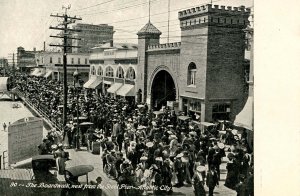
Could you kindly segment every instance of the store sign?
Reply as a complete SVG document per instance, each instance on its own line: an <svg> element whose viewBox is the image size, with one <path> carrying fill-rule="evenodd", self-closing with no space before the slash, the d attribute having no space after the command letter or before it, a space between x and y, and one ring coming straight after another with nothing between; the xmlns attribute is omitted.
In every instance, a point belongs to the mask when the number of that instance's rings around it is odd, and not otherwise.
<svg viewBox="0 0 300 196"><path fill-rule="evenodd" d="M173 103L175 102L172 101L167 101L167 106L169 107L173 107Z"/></svg>
<svg viewBox="0 0 300 196"><path fill-rule="evenodd" d="M15 122L8 127L8 158L9 164L13 164L27 159L32 157L38 155L38 145L41 144L43 137L43 121L41 118L33 117L28 117L19 120Z"/></svg>

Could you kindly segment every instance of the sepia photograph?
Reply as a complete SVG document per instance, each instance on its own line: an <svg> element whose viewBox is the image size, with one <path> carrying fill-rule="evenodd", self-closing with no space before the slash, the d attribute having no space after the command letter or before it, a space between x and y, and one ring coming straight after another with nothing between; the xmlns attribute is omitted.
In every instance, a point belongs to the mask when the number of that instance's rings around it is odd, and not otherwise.
<svg viewBox="0 0 300 196"><path fill-rule="evenodd" d="M91 0L87 1L79 0L0 0L0 196L32 195L75 196L140 196L144 195L165 196L169 195L196 196L254 196L254 62L254 0Z"/></svg>

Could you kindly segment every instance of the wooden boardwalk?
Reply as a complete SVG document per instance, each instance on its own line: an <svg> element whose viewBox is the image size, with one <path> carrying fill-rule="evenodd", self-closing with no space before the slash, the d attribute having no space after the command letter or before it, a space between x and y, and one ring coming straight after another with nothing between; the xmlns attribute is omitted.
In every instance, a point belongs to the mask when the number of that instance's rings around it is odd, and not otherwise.
<svg viewBox="0 0 300 196"><path fill-rule="evenodd" d="M89 181L93 180L94 182L97 177L102 177L102 185L104 186L109 185L113 188L110 188L103 190L108 196L118 196L118 191L112 187L117 186L117 182L107 177L102 168L102 164L101 155L95 155L90 153L85 150L80 151L76 151L72 149L67 150L70 154L70 159L66 165L67 168L79 165L94 165L94 170L88 174ZM31 170L21 169L15 169L11 170L0 170L0 196L15 196L23 195L21 196L30 195L43 195L40 193L32 192L32 188L26 188L23 186L10 187L11 183L26 184L31 182ZM227 188L223 185L225 181L226 175L226 161L221 164L221 177L220 186L215 188L215 195L228 196L236 195L236 192ZM174 193L171 195L181 195L192 196L194 195L192 186L185 186L180 188L173 188ZM50 190L46 190L47 195L60 195L60 189L52 189ZM64 176L58 174L57 179L60 183L65 184ZM79 181L83 184L85 184L87 180L85 176L80 176ZM208 188L205 186L206 191L208 192Z"/></svg>

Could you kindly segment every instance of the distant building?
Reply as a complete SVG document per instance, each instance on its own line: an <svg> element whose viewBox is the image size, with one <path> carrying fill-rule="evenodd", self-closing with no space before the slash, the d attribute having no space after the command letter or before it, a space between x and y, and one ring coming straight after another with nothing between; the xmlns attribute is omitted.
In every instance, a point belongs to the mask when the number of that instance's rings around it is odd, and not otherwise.
<svg viewBox="0 0 300 196"><path fill-rule="evenodd" d="M109 94L114 97L119 96L126 97L134 101L136 96L135 91L137 64L138 61L137 58L138 49L136 44L122 43L116 43L111 42L92 48L92 52L90 56L90 77L89 81L84 84L85 89L95 89L100 94Z"/></svg>
<svg viewBox="0 0 300 196"><path fill-rule="evenodd" d="M73 39L72 42L72 46L78 46L81 48L72 48L72 52L75 53L87 53L91 52L91 48L95 47L96 45L104 43L113 40L113 36L114 32L113 27L106 24L95 25L91 24L85 24L79 23L74 26L73 25L73 29L82 30L79 32L75 32L71 35L76 38L80 38L82 40L77 40Z"/></svg>
<svg viewBox="0 0 300 196"><path fill-rule="evenodd" d="M63 81L63 56L62 52L54 52L44 51L37 54L36 55L36 61L38 62L38 66L44 68L45 73L43 77L48 77L51 79L59 81ZM84 81L88 80L89 74L89 54L85 53L71 53L67 55L67 79L68 83L72 83L74 79L73 78L73 73L77 68L80 75L80 79Z"/></svg>
<svg viewBox="0 0 300 196"><path fill-rule="evenodd" d="M33 67L37 66L37 61L36 63L35 55L39 52L35 50L37 49L35 48L33 48L33 51L30 51L26 50L22 47L18 47L17 50L17 56L15 56L15 63L16 67L20 68L20 70L25 70L27 68Z"/></svg>

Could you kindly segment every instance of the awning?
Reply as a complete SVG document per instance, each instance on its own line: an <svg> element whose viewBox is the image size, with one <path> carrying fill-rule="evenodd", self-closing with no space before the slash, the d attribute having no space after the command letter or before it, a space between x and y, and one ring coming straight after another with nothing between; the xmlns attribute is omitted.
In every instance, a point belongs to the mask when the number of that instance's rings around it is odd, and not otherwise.
<svg viewBox="0 0 300 196"><path fill-rule="evenodd" d="M112 85L111 84L113 83L110 81L105 81L104 79L103 83L106 84Z"/></svg>
<svg viewBox="0 0 300 196"><path fill-rule="evenodd" d="M236 116L234 123L234 125L245 128L249 130L253 130L253 97L249 96L251 97L248 97L247 101L244 107L240 113Z"/></svg>
<svg viewBox="0 0 300 196"><path fill-rule="evenodd" d="M7 87L8 77L0 77L0 92L6 92L8 90Z"/></svg>
<svg viewBox="0 0 300 196"><path fill-rule="evenodd" d="M92 78L91 78L82 86L85 88L89 88L90 85L94 82L96 82L94 81L98 78L94 77Z"/></svg>
<svg viewBox="0 0 300 196"><path fill-rule="evenodd" d="M113 85L109 88L107 90L108 93L115 93L122 85L122 83L113 83L115 84L111 84Z"/></svg>
<svg viewBox="0 0 300 196"><path fill-rule="evenodd" d="M43 76L46 78L48 78L52 73L52 71L50 71L46 72L47 73Z"/></svg>
<svg viewBox="0 0 300 196"><path fill-rule="evenodd" d="M89 85L89 88L95 89L100 87L101 82L102 84L102 79L98 78L96 78L96 79L93 83Z"/></svg>
<svg viewBox="0 0 300 196"><path fill-rule="evenodd" d="M134 85L126 84L124 84L116 93L117 95L124 96L124 97L127 96L135 96L135 90Z"/></svg>
<svg viewBox="0 0 300 196"><path fill-rule="evenodd" d="M32 76L36 76L37 73L39 73L39 69L37 68L36 68L29 74Z"/></svg>
<svg viewBox="0 0 300 196"><path fill-rule="evenodd" d="M178 120L179 119L184 121L190 119L192 117L186 116L178 116Z"/></svg>
<svg viewBox="0 0 300 196"><path fill-rule="evenodd" d="M39 72L35 74L35 76L40 77L44 75L44 72L41 70L39 70Z"/></svg>

